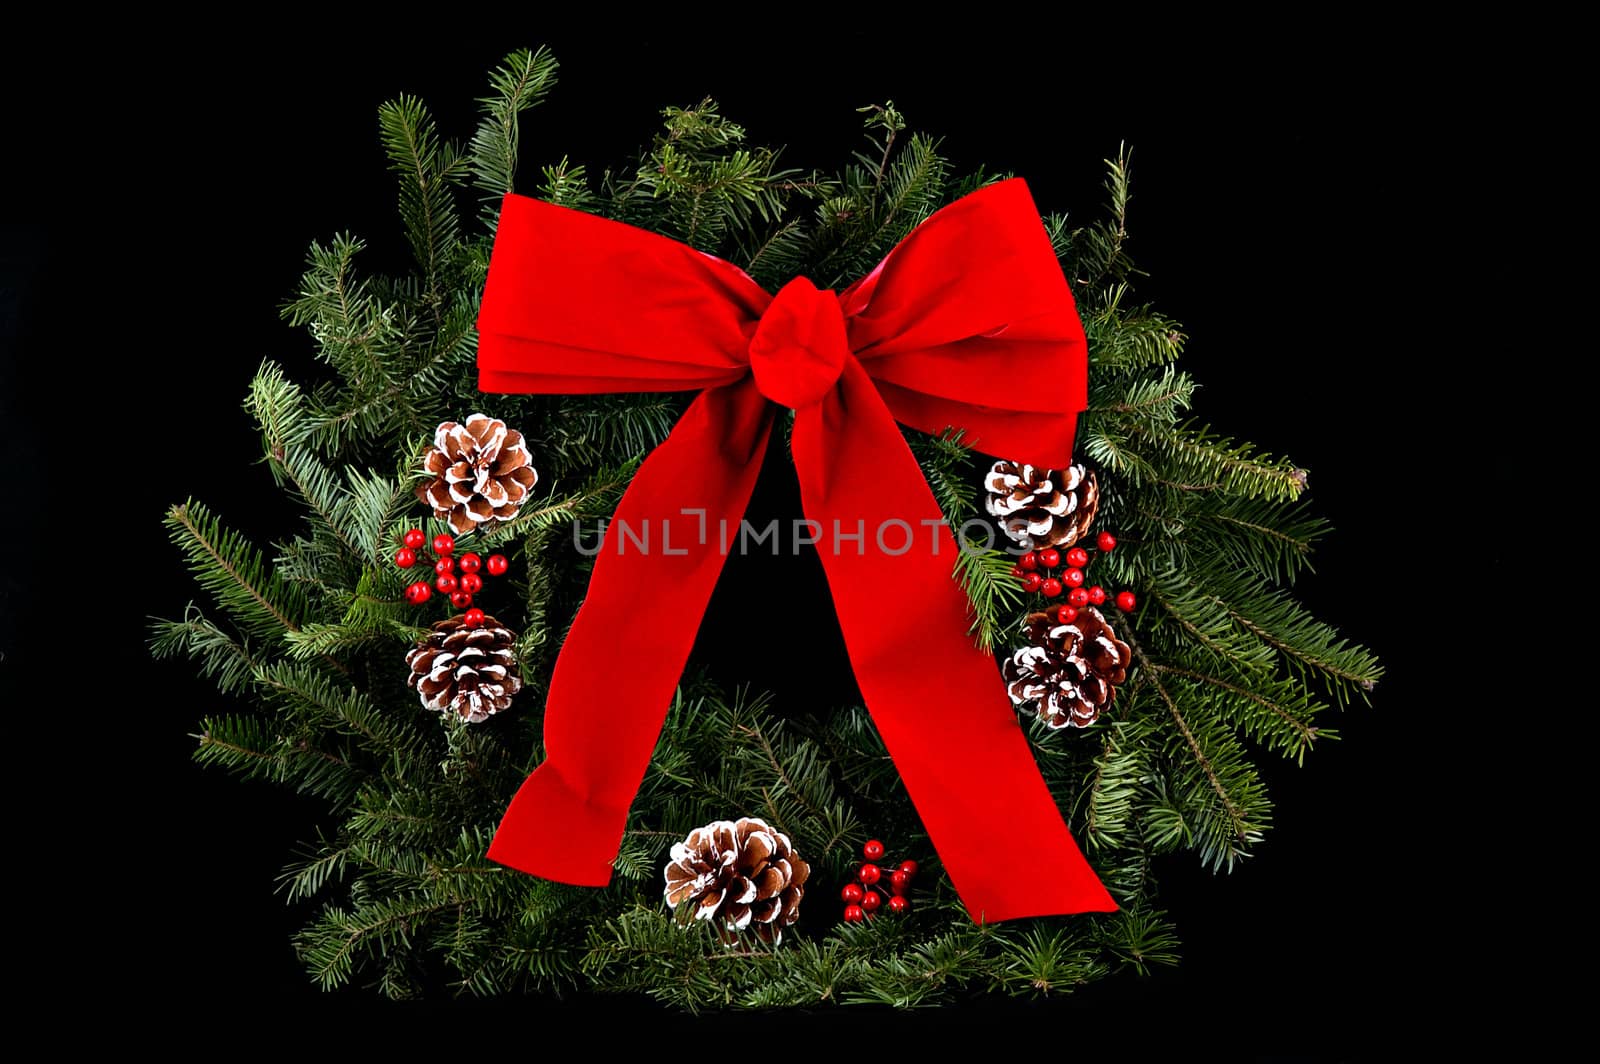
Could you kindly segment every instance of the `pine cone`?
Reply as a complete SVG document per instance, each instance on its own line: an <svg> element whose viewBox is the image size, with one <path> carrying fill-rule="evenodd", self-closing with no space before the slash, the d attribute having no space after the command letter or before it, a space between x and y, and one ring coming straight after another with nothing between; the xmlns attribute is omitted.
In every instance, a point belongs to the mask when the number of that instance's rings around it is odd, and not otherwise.
<svg viewBox="0 0 1600 1064"><path fill-rule="evenodd" d="M1085 535L1095 519L1099 499L1097 482L1094 474L1081 465L1073 465L1062 471L998 460L984 480L989 494L986 503L988 513L999 520L1007 536L1027 550L1049 547L1068 548Z"/></svg>
<svg viewBox="0 0 1600 1064"><path fill-rule="evenodd" d="M477 413L470 415L464 425L448 420L437 427L433 446L424 455L423 466L432 479L416 486L417 497L433 508L435 516L448 521L456 534L464 534L476 527L488 529L514 515L526 499L538 478L521 432L508 429L503 421Z"/></svg>
<svg viewBox="0 0 1600 1064"><path fill-rule="evenodd" d="M737 933L753 926L759 938L774 944L781 940L782 929L796 921L810 866L793 852L788 838L759 818L742 818L737 821L717 821L691 832L685 841L673 845L665 872L665 900L673 907L690 900L693 919L712 920L723 942L735 942Z"/></svg>
<svg viewBox="0 0 1600 1064"><path fill-rule="evenodd" d="M469 723L479 723L508 708L521 686L513 646L516 635L489 615L480 627L468 628L462 615L435 623L429 635L406 656L411 671L407 684L418 690L422 704L429 709L455 715Z"/></svg>
<svg viewBox="0 0 1600 1064"><path fill-rule="evenodd" d="M1015 651L1002 667L1011 699L1017 706L1035 702L1039 716L1051 728L1091 726L1113 699L1115 685L1124 682L1131 659L1130 646L1120 641L1103 616L1092 607L1083 607L1071 623L1060 623L1050 611L1030 614L1022 627L1032 644Z"/></svg>

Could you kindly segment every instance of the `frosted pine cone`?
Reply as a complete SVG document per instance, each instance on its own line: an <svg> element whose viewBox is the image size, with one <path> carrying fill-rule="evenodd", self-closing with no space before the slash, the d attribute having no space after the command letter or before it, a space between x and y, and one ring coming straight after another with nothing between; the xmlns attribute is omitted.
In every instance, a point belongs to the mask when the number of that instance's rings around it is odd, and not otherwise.
<svg viewBox="0 0 1600 1064"><path fill-rule="evenodd" d="M999 520L1006 535L1026 550L1050 547L1068 548L1085 535L1094 521L1099 501L1097 481L1094 474L1081 465L1073 465L1063 471L998 460L984 479L989 494L986 503L988 513Z"/></svg>
<svg viewBox="0 0 1600 1064"><path fill-rule="evenodd" d="M429 635L406 656L411 670L407 683L418 691L423 706L443 714L452 714L469 723L479 723L506 709L522 686L513 649L515 634L487 615L481 627L468 628L460 615L434 624Z"/></svg>
<svg viewBox="0 0 1600 1064"><path fill-rule="evenodd" d="M810 866L793 852L789 838L758 818L742 818L737 821L717 821L691 832L685 841L673 845L665 872L665 899L672 907L691 901L689 913L695 919L711 920L723 942L734 942L738 933L751 927L762 940L775 944L781 940L782 929L796 921Z"/></svg>
<svg viewBox="0 0 1600 1064"><path fill-rule="evenodd" d="M1120 641L1103 616L1092 607L1083 607L1069 623L1057 621L1054 610L1029 614L1023 629L1033 644L1016 650L1002 666L1010 697L1016 705L1034 704L1041 719L1051 728L1091 726L1113 699L1115 686L1125 681L1132 654L1128 645Z"/></svg>
<svg viewBox="0 0 1600 1064"><path fill-rule="evenodd" d="M475 412L462 425L448 420L437 427L433 444L424 455L423 465L430 478L416 487L417 498L431 506L436 517L448 521L456 534L464 534L477 527L488 529L514 515L526 499L538 478L521 432L508 429L503 421Z"/></svg>

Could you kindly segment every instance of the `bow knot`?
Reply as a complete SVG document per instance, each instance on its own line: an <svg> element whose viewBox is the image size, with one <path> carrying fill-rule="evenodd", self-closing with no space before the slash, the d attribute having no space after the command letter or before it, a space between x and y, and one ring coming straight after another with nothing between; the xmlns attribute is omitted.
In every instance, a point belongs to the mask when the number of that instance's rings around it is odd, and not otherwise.
<svg viewBox="0 0 1600 1064"><path fill-rule="evenodd" d="M808 278L798 277L783 286L763 313L749 345L749 359L757 387L764 396L787 408L800 409L820 401L837 383L847 358L851 357L844 317L837 298L832 291L818 290Z"/></svg>
<svg viewBox="0 0 1600 1064"><path fill-rule="evenodd" d="M673 431L643 462L617 507L609 534L550 677L544 725L546 759L519 789L489 849L489 859L549 878L584 885L607 884L634 800L728 549L748 505L776 419L773 402L795 410L790 443L805 516L825 539L815 541L861 693L946 870L976 920L1115 909L1115 905L1080 854L1038 770L990 655L967 636L969 602L952 575L957 545L896 421L931 434L957 426L980 451L1051 468L1069 465L1075 420L1087 401L1087 346L1065 279L1024 183L1009 179L966 196L924 220L867 276L835 295L800 277L772 296L736 266L654 233L512 194L503 204L479 321L479 386L484 391L553 394L699 390ZM624 697L595 712L594 677L616 670L618 646L627 647ZM805 647L779 646L775 668L799 668ZM1033 876L1019 880L1006 856L1028 852ZM1022 377L1049 382L1044 388L1017 388Z"/></svg>

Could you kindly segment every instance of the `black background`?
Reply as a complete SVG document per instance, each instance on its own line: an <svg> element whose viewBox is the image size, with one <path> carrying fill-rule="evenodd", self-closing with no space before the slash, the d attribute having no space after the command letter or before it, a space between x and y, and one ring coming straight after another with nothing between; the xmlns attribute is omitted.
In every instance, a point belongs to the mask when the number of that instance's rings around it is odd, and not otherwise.
<svg viewBox="0 0 1600 1064"><path fill-rule="evenodd" d="M1145 980L1118 978L1042 1006L981 1003L919 1017L924 1030L1003 1021L1008 1031L1073 1032L1068 1042L1132 1024L1174 1039L1240 1033L1262 1049L1292 1052L1375 1046L1386 1023L1428 1038L1471 1033L1477 1018L1437 1019L1417 990L1460 978L1492 872L1461 853L1466 829L1490 804L1467 781L1462 740L1483 708L1465 670L1444 653L1450 621L1478 608L1462 566L1492 573L1510 545L1463 530L1452 516L1472 485L1506 480L1507 460L1464 436L1488 415L1467 382L1488 348L1485 296L1453 296L1464 276L1497 268L1479 241L1483 221L1518 211L1517 162L1540 138L1523 111L1447 39L1324 26L1249 46L1214 24L1215 45L1134 42L1129 28L1049 22L988 32L910 33L822 20L767 34L710 29L550 31L531 18L519 27L421 34L419 40L278 34L191 49L160 37L69 52L44 39L11 94L22 116L4 207L2 401L9 467L0 587L0 682L30 805L22 837L48 869L47 897L88 889L89 904L51 903L93 946L101 993L146 1006L150 1022L200 1022L258 998L308 1018L446 1019L460 1009L549 1021L640 1008L661 1026L687 1022L636 1003L381 1004L360 991L327 996L310 989L286 942L305 917L272 893L274 875L317 816L312 803L193 767L186 732L219 701L185 664L147 661L143 618L176 615L194 592L158 524L163 507L192 493L263 540L287 529L239 401L263 356L310 373L309 340L278 319L310 241L347 229L373 238L375 263L402 254L374 119L378 103L402 90L421 94L453 135L468 135L484 71L513 46L548 42L564 65L553 97L524 122L523 175L566 154L595 170L625 162L654 131L659 107L712 95L761 142L787 145L789 164L835 168L858 140L856 107L892 97L915 128L942 135L960 170L980 163L1026 176L1040 205L1085 217L1101 207L1102 159L1133 145L1132 253L1150 274L1137 291L1186 324L1203 417L1308 467L1315 503L1337 526L1302 591L1318 613L1378 650L1389 670L1373 701L1336 722L1346 739L1318 749L1304 768L1270 766L1277 823L1258 855L1228 877L1172 862L1163 879L1183 938L1183 967ZM700 640L700 657L799 701L848 697L849 684L818 570L746 559L730 567ZM755 642L743 618L779 604L794 641ZM769 467L759 505L799 513L790 481ZM823 1024L892 1031L903 1017L831 1012Z"/></svg>

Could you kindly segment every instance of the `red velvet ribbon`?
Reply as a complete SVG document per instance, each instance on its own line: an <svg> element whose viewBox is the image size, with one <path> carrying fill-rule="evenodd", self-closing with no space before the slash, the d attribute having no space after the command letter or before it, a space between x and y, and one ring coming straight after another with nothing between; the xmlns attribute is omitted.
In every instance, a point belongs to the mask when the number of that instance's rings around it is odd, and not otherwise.
<svg viewBox="0 0 1600 1064"><path fill-rule="evenodd" d="M516 794L487 853L496 862L553 880L596 887L608 883L627 817L726 554L734 548L779 405L797 410L791 447L806 515L812 522L851 663L868 708L954 885L975 921L1112 909L1116 906L1081 855L1040 775L991 657L968 636L968 602L953 575L957 545L895 421L934 434L954 425L984 452L1059 469L1070 462L1076 415L1086 406L1087 346L1071 295L1024 182L1010 179L970 194L933 215L904 239L870 275L841 292L822 291L798 277L772 297L736 266L660 235L513 194L504 201L479 321L480 388L485 392L580 393L701 390L666 440L645 459L623 497L551 679L545 721L546 758Z"/></svg>

